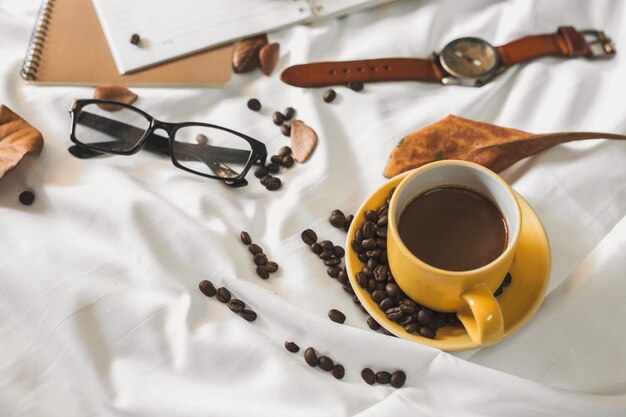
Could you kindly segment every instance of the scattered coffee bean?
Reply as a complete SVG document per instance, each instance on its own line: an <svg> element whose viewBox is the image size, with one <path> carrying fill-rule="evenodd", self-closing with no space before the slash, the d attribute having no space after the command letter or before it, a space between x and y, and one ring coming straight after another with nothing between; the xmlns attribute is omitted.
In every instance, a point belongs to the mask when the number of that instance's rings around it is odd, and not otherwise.
<svg viewBox="0 0 626 417"><path fill-rule="evenodd" d="M324 93L323 98L326 103L330 103L335 100L336 96L336 92L332 89L329 89Z"/></svg>
<svg viewBox="0 0 626 417"><path fill-rule="evenodd" d="M338 258L343 258L345 255L345 250L340 246L335 246L333 249L333 254Z"/></svg>
<svg viewBox="0 0 626 417"><path fill-rule="evenodd" d="M310 246L317 242L317 235L314 231L310 229L306 229L301 233L301 237L305 244L309 245Z"/></svg>
<svg viewBox="0 0 626 417"><path fill-rule="evenodd" d="M329 258L331 259L324 260L324 264L327 266L331 267L335 267L340 265L342 261L341 260L341 259L334 257Z"/></svg>
<svg viewBox="0 0 626 417"><path fill-rule="evenodd" d="M254 255L253 259L255 264L259 266L264 265L266 264L268 260L266 255L263 253L258 253Z"/></svg>
<svg viewBox="0 0 626 417"><path fill-rule="evenodd" d="M281 161L281 157L278 155L272 155L270 159L272 163L277 164L275 165L280 165Z"/></svg>
<svg viewBox="0 0 626 417"><path fill-rule="evenodd" d="M282 125L284 121L284 119L283 114L277 111L273 113L272 119L274 124L278 126Z"/></svg>
<svg viewBox="0 0 626 417"><path fill-rule="evenodd" d="M248 246L249 251L254 255L261 253L263 253L263 249L258 245L253 243Z"/></svg>
<svg viewBox="0 0 626 417"><path fill-rule="evenodd" d="M376 382L376 375L373 370L369 368L366 368L362 370L361 375L363 379L367 384L372 385Z"/></svg>
<svg viewBox="0 0 626 417"><path fill-rule="evenodd" d="M224 287L221 287L216 290L216 296L217 300L223 303L227 303L230 301L231 297L230 291Z"/></svg>
<svg viewBox="0 0 626 417"><path fill-rule="evenodd" d="M406 374L402 371L395 371L391 376L390 382L392 387L397 388L399 388L403 386L406 380Z"/></svg>
<svg viewBox="0 0 626 417"><path fill-rule="evenodd" d="M196 136L196 140L197 144L202 145L207 145L209 141L209 139L206 135L202 134L199 134Z"/></svg>
<svg viewBox="0 0 626 417"><path fill-rule="evenodd" d="M257 275L261 278L264 279L268 279L269 277L269 272L267 268L263 266L257 266L256 271Z"/></svg>
<svg viewBox="0 0 626 417"><path fill-rule="evenodd" d="M344 229L347 233L349 229L354 218L354 215L350 215L346 216L346 222L344 225Z"/></svg>
<svg viewBox="0 0 626 417"><path fill-rule="evenodd" d="M328 372L332 370L334 366L334 362L329 357L325 356L320 356L318 360L318 366L323 370Z"/></svg>
<svg viewBox="0 0 626 417"><path fill-rule="evenodd" d="M364 86L364 85L362 82L358 81L352 81L348 82L347 86L354 91L359 91L363 90Z"/></svg>
<svg viewBox="0 0 626 417"><path fill-rule="evenodd" d="M264 266L266 270L270 273L275 273L279 268L279 266L276 262L272 261L268 261Z"/></svg>
<svg viewBox="0 0 626 417"><path fill-rule="evenodd" d="M335 309L331 309L328 314L329 318L334 322L341 324L345 323L346 317L341 311Z"/></svg>
<svg viewBox="0 0 626 417"><path fill-rule="evenodd" d="M243 312L245 308L245 304L243 301L234 298L229 301L228 305L231 311L238 313Z"/></svg>
<svg viewBox="0 0 626 417"><path fill-rule="evenodd" d="M289 168L293 166L295 162L292 156L290 155L288 155L281 158L281 163L284 167Z"/></svg>
<svg viewBox="0 0 626 417"><path fill-rule="evenodd" d="M304 355L304 357L307 364L312 367L316 367L318 363L317 355L313 347L309 347L305 350Z"/></svg>
<svg viewBox="0 0 626 417"><path fill-rule="evenodd" d="M288 107L286 108L285 108L282 114L285 121L288 121L292 119L295 114L295 109L292 107Z"/></svg>
<svg viewBox="0 0 626 417"><path fill-rule="evenodd" d="M289 352L296 353L300 350L299 346L295 343L294 342L286 341L285 343L285 347Z"/></svg>
<svg viewBox="0 0 626 417"><path fill-rule="evenodd" d="M26 190L20 193L18 198L19 200L22 205L28 206L32 205L35 199L35 194L31 191Z"/></svg>
<svg viewBox="0 0 626 417"><path fill-rule="evenodd" d="M291 155L291 148L288 146L283 146L279 151L278 155L282 157L289 156Z"/></svg>
<svg viewBox="0 0 626 417"><path fill-rule="evenodd" d="M324 240L320 242L320 243L323 249L327 251L332 251L334 247L334 245L331 241L327 240Z"/></svg>
<svg viewBox="0 0 626 417"><path fill-rule="evenodd" d="M272 163L267 164L266 167L271 174L275 174L279 172L280 167L276 164L272 162Z"/></svg>
<svg viewBox="0 0 626 417"><path fill-rule="evenodd" d="M323 251L323 249L322 247L319 243L315 243L310 246L310 247L313 253L317 254L315 255L320 255Z"/></svg>
<svg viewBox="0 0 626 417"><path fill-rule="evenodd" d="M329 221L331 225L337 228L341 228L345 225L346 219L345 215L342 211L337 209L332 212L330 216Z"/></svg>
<svg viewBox="0 0 626 417"><path fill-rule="evenodd" d="M342 284L345 284L349 282L345 268L339 272L339 273L337 277L337 281Z"/></svg>
<svg viewBox="0 0 626 417"><path fill-rule="evenodd" d="M355 294L353 289L349 283L347 283L342 286L342 287L344 290L346 292L351 295L353 295Z"/></svg>
<svg viewBox="0 0 626 417"><path fill-rule="evenodd" d="M327 260L329 259L333 256L332 251L326 250L323 251L323 252L319 254L319 258L323 260Z"/></svg>
<svg viewBox="0 0 626 417"><path fill-rule="evenodd" d="M244 243L246 245L250 245L252 242L250 235L245 231L242 231L240 234L240 238L243 244Z"/></svg>
<svg viewBox="0 0 626 417"><path fill-rule="evenodd" d="M375 331L379 330L381 326L380 325L373 317L368 317L367 322L369 328Z"/></svg>
<svg viewBox="0 0 626 417"><path fill-rule="evenodd" d="M239 313L241 317L250 322L256 320L257 316L256 312L255 312L252 310L244 310L240 313Z"/></svg>
<svg viewBox="0 0 626 417"><path fill-rule="evenodd" d="M139 35L135 33L136 34L132 34L130 39L130 43L134 45L138 45L140 43L141 39Z"/></svg>
<svg viewBox="0 0 626 417"><path fill-rule="evenodd" d="M380 371L376 373L376 379L377 383L382 384L389 384L391 380L391 375L389 372L385 371Z"/></svg>
<svg viewBox="0 0 626 417"><path fill-rule="evenodd" d="M266 189L270 191L275 191L281 188L282 184L282 182L279 178L273 177L268 182L266 186Z"/></svg>
<svg viewBox="0 0 626 417"><path fill-rule="evenodd" d="M202 293L208 297L212 297L216 294L216 290L212 282L211 282L207 280L204 280L199 283L199 288Z"/></svg>
<svg viewBox="0 0 626 417"><path fill-rule="evenodd" d="M251 110L255 111L259 111L261 108L261 104L259 100L255 98L250 98L247 103L247 107Z"/></svg>
<svg viewBox="0 0 626 417"><path fill-rule="evenodd" d="M283 124L280 128L282 134L287 137L290 137L291 133L291 126L288 124Z"/></svg>
<svg viewBox="0 0 626 417"><path fill-rule="evenodd" d="M337 364L333 367L332 371L332 375L337 379L342 379L345 375L345 370L343 366L339 364Z"/></svg>
<svg viewBox="0 0 626 417"><path fill-rule="evenodd" d="M332 266L327 269L327 274L332 278L337 278L342 270L340 267L336 266Z"/></svg>

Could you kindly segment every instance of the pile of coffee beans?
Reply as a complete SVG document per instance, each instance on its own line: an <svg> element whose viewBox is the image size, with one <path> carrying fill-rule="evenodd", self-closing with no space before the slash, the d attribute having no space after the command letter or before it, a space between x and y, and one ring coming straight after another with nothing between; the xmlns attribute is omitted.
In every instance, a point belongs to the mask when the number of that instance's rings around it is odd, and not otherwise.
<svg viewBox="0 0 626 417"><path fill-rule="evenodd" d="M246 309L246 305L241 299L233 298L230 292L227 288L223 287L216 289L213 283L208 280L204 280L199 283L199 288L202 293L208 297L214 297L220 302L224 304L228 304L229 309L243 318L248 321L255 321L257 317L257 313L250 309Z"/></svg>
<svg viewBox="0 0 626 417"><path fill-rule="evenodd" d="M296 112L293 107L287 107L282 113L277 111L273 113L272 119L274 124L280 127L281 132L285 137L290 137L291 133L291 126L288 122L293 118Z"/></svg>
<svg viewBox="0 0 626 417"><path fill-rule="evenodd" d="M432 310L420 305L408 297L396 283L388 264L387 253L388 208L393 190L385 202L375 210L369 210L364 213L364 223L356 230L354 238L351 243L352 250L356 252L359 259L363 264L362 270L356 273L356 279L359 285L369 293L371 297L385 314L387 318L401 325L406 332L417 334L427 338L434 339L439 328L446 326L459 326L460 322L455 313L445 313ZM494 295L498 296L503 293L503 288L510 284L512 278L508 273L501 286ZM378 329L380 325L370 318L367 323L371 329Z"/></svg>
<svg viewBox="0 0 626 417"><path fill-rule="evenodd" d="M260 179L261 184L265 186L267 190L272 191L280 189L282 185L281 180L273 175L278 173L281 167L286 168L291 168L295 162L292 156L291 147L285 146L279 150L278 154L270 156L270 163L267 164L256 169L254 175Z"/></svg>
<svg viewBox="0 0 626 417"><path fill-rule="evenodd" d="M248 232L242 231L240 234L241 241L247 246L250 253L252 254L253 260L256 266L256 272L259 277L263 279L268 279L271 273L275 273L279 269L279 265L275 261L270 261L264 253L263 248L253 242Z"/></svg>
<svg viewBox="0 0 626 417"><path fill-rule="evenodd" d="M362 378L367 384L372 385L376 383L381 384L390 384L395 388L399 388L403 386L406 380L406 375L403 371L399 370L392 373L385 371L374 372L371 368L364 368L361 373Z"/></svg>
<svg viewBox="0 0 626 417"><path fill-rule="evenodd" d="M336 364L329 356L318 356L318 355L313 347L308 347L304 352L304 358L306 363L311 367L318 367L327 372L331 372L336 379L342 379L345 374L345 368L340 364ZM285 347L289 352L295 353L299 351L299 347L293 342L286 342Z"/></svg>
<svg viewBox="0 0 626 417"><path fill-rule="evenodd" d="M330 277L338 280L343 286L345 291L352 295L355 293L349 283L346 270L342 263L342 259L345 255L345 251L343 247L333 244L333 242L329 240L324 240L320 242L317 242L318 238L316 233L311 229L306 229L301 234L302 241L309 246L312 252L318 256L328 268L327 273Z"/></svg>

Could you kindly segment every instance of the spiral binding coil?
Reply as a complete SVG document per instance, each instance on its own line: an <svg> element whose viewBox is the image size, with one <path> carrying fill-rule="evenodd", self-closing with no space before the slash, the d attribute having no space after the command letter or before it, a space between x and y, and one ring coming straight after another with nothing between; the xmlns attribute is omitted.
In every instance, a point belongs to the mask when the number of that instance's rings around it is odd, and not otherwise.
<svg viewBox="0 0 626 417"><path fill-rule="evenodd" d="M49 26L54 3L54 0L43 0L38 13L37 18L31 37L27 53L20 72L21 77L26 80L31 81L36 80L36 75L40 65L42 57L44 45Z"/></svg>

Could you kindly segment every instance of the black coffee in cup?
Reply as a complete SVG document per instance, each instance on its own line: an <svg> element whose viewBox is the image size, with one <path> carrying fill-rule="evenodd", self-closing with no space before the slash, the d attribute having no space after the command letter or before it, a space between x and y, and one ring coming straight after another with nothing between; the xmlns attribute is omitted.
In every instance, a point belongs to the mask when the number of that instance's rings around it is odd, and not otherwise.
<svg viewBox="0 0 626 417"><path fill-rule="evenodd" d="M401 213L398 224L399 235L406 247L417 257L431 266L450 271L464 271L476 269L488 264L500 256L506 248L508 239L507 224L500 210L491 200L476 192L465 188L454 186L444 186L427 191L410 201Z"/></svg>

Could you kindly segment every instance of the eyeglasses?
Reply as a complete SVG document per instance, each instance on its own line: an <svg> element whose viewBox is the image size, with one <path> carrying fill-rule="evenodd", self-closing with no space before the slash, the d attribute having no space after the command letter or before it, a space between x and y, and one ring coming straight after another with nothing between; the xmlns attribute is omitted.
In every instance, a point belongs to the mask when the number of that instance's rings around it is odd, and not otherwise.
<svg viewBox="0 0 626 417"><path fill-rule="evenodd" d="M245 177L252 165L264 165L267 157L267 151L264 144L246 135L227 128L210 124L193 122L177 123L162 122L134 106L109 100L86 99L74 101L70 109L71 125L70 139L77 145L69 147L68 151L77 158L89 158L105 154L132 155L143 149L171 157L172 162L176 167L200 176L221 180L228 186L239 187L247 185ZM165 131L170 137L161 136L154 133L159 129Z"/></svg>

